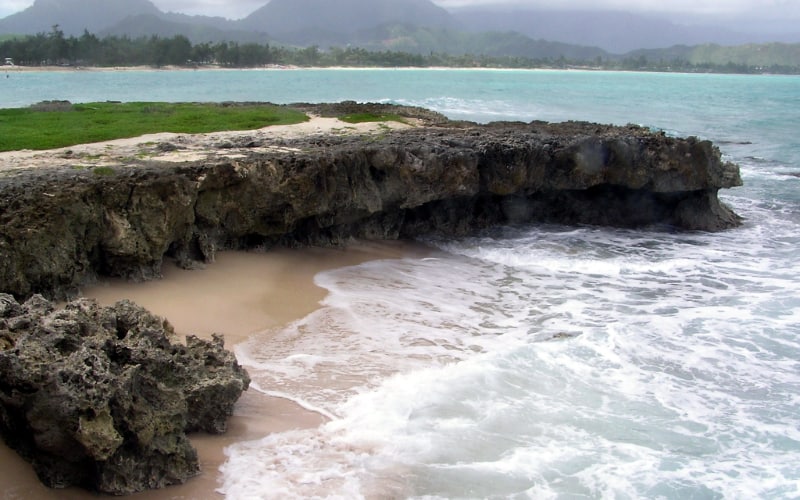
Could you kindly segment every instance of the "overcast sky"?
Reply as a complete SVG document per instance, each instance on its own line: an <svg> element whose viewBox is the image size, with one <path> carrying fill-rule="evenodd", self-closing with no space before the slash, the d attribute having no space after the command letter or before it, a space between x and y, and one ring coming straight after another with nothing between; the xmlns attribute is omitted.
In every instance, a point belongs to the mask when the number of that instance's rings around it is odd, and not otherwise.
<svg viewBox="0 0 800 500"><path fill-rule="evenodd" d="M757 14L761 18L785 19L790 18L800 19L800 0L567 0L515 0L517 4L533 7L564 8L607 8L621 10L642 11L646 10L661 13L691 13L697 15L719 15L725 17ZM152 0L161 10L195 14L216 15L232 18L242 18L268 2L265 0ZM32 5L33 0L0 0L0 17L4 17ZM481 4L508 4L511 0L433 0L442 7L450 7Z"/></svg>

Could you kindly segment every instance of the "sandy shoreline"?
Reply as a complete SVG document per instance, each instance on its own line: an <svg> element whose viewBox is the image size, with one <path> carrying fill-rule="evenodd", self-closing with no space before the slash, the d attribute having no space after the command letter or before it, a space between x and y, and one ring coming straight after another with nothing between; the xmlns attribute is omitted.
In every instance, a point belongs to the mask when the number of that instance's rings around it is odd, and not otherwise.
<svg viewBox="0 0 800 500"><path fill-rule="evenodd" d="M385 258L396 258L426 252L413 244L401 242L357 243L342 249L309 248L296 250L280 249L267 252L222 252L215 263L200 271L185 271L165 262L162 280L136 284L112 280L85 289L82 294L106 305L126 297L170 320L180 335L193 334L208 338L213 333L224 333L228 349L257 333L281 326L313 312L325 295L325 291L314 284L313 279L318 272ZM197 447L203 472L184 485L134 495L129 498L153 500L222 498L216 491L219 477L218 468L225 461L224 448L236 442L257 439L273 432L318 427L325 418L290 401L266 396L251 389L238 402L227 433L221 436L192 435L192 442ZM73 499L99 498L79 489L52 490L40 484L29 464L0 443L0 491L2 498Z"/></svg>
<svg viewBox="0 0 800 500"><path fill-rule="evenodd" d="M8 72L114 72L137 71L251 71L323 70L372 71L422 70L443 71L529 71L533 72L546 71L571 71L575 69L527 68L501 67L475 67L465 66L461 67L439 66L308 66L282 65L272 65L253 67L227 67L208 65L194 67L178 66L118 66L110 67L88 66L0 66L3 71ZM595 68L584 68L588 70L600 71Z"/></svg>

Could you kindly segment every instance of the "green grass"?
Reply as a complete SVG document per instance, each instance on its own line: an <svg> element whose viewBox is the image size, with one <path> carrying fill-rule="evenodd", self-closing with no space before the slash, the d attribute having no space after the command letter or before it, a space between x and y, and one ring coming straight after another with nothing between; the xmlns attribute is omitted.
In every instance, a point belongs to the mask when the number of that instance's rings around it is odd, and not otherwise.
<svg viewBox="0 0 800 500"><path fill-rule="evenodd" d="M97 167L92 170L93 174L99 176L111 176L115 174L116 173L113 168L109 167Z"/></svg>
<svg viewBox="0 0 800 500"><path fill-rule="evenodd" d="M356 113L343 116L338 119L348 123L355 124L369 122L384 122L391 121L403 123L406 122L404 118L398 115L392 114L359 113Z"/></svg>
<svg viewBox="0 0 800 500"><path fill-rule="evenodd" d="M26 108L0 109L0 151L9 151L25 149L38 150L49 149L122 138L134 137L150 133L166 132L181 133L203 133L232 130L251 130L267 126L299 123L309 120L302 112L273 105L259 104L152 103L141 102L125 103L109 103L50 105L43 104Z"/></svg>

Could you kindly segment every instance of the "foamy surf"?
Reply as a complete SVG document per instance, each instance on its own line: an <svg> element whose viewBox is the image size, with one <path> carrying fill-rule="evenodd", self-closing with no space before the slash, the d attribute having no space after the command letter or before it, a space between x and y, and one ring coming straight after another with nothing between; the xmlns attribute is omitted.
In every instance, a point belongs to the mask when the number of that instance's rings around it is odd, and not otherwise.
<svg viewBox="0 0 800 500"><path fill-rule="evenodd" d="M746 187L721 194L746 221L741 229L715 235L550 226L505 227L456 241L427 241L441 251L422 259L385 260L317 275L316 283L330 292L320 311L278 332L279 344L249 344L259 382L325 409L333 418L321 428L230 447L222 489L232 497L277 498L800 498L800 292L797 279L800 212L796 171L800 157L791 106L773 104L797 98L796 82L785 79L751 80L729 77L712 92L725 106L705 107L706 77L669 75L669 86L659 76L575 73L473 76L463 72L442 91L435 74L410 95L386 92L396 102L432 107L453 117L486 122L497 119L585 119L603 122L652 124L674 135L693 135L722 141L726 157L741 164ZM281 467L264 470L271 457L281 457ZM585 86L608 88L600 99ZM300 375L298 383L283 380L283 374ZM653 99L653 85L666 92Z"/></svg>
<svg viewBox="0 0 800 500"><path fill-rule="evenodd" d="M428 258L377 261L319 274L315 282L330 291L320 310L281 331L266 344L255 339L245 349L256 380L323 409L333 418L318 429L280 434L229 448L221 491L233 498L386 498L737 497L788 497L799 495L795 464L800 458L800 421L796 415L800 389L800 342L797 337L800 286L786 268L783 243L793 226L773 220L769 234L756 224L726 235L686 234L552 227L505 228L455 242L431 242L443 251ZM760 207L744 205L736 209L768 216Z"/></svg>

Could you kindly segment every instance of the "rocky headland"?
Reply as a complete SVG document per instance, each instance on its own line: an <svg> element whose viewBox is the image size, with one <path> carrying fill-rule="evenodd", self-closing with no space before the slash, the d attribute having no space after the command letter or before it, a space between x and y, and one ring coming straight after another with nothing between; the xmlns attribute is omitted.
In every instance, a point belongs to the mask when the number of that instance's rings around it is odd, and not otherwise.
<svg viewBox="0 0 800 500"><path fill-rule="evenodd" d="M404 239L432 233L453 237L498 224L544 222L681 230L719 231L737 226L741 219L717 199L718 190L741 185L738 167L721 159L720 152L712 143L694 138L674 138L636 126L619 127L579 122L478 124L449 121L438 114L419 109L345 103L326 105L294 105L326 121L326 128L312 124L301 133L275 129L196 136L160 135L129 142L0 158L0 431L5 441L33 464L40 478L50 486L78 485L98 491L121 494L185 481L198 471L197 458L184 433L194 430L221 432L237 398L250 382L220 339L176 341L170 324L127 301L106 309L82 298L57 309L45 299L71 299L82 286L104 276L146 281L158 277L167 259L185 268L203 267L219 250L344 244L353 239ZM354 112L401 115L405 121L352 126L332 118Z"/></svg>
<svg viewBox="0 0 800 500"><path fill-rule="evenodd" d="M407 116L416 126L395 130L386 125L364 133L352 133L346 124L333 132L286 137L247 133L198 139L179 136L170 141L141 143L136 154L123 157L108 155L101 167L68 149L47 167L0 169L0 290L21 299L40 293L51 298L65 298L99 276L117 276L135 280L158 278L164 259L173 259L182 267L193 267L213 261L217 250L306 245L339 245L351 238L376 239L411 238L433 232L453 236L500 223L544 222L717 231L737 226L740 219L717 199L717 190L742 185L737 166L722 161L719 150L709 142L692 138L674 138L636 126L619 127L586 123L499 123L484 125L448 121L434 113L408 108L389 108L390 112ZM358 111L387 112L385 106L345 104L299 107L324 116Z"/></svg>

